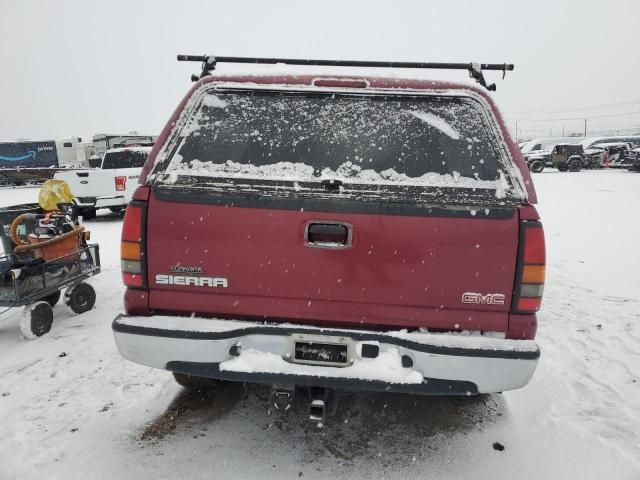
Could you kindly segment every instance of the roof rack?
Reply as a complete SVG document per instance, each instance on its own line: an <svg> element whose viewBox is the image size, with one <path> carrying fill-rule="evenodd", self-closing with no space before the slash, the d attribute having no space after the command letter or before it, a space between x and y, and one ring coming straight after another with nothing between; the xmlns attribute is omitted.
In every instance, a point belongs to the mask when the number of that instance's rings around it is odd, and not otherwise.
<svg viewBox="0 0 640 480"><path fill-rule="evenodd" d="M204 77L210 75L218 63L265 64L280 64L314 66L366 67L383 68L406 68L429 69L458 70L467 70L469 75L489 91L496 91L495 83L487 85L483 74L483 70L503 71L503 79L508 71L514 70L514 64L446 63L404 62L333 60L301 59L238 57L202 55L177 55L177 61L202 62L202 71L199 76L194 74L190 79L195 82Z"/></svg>

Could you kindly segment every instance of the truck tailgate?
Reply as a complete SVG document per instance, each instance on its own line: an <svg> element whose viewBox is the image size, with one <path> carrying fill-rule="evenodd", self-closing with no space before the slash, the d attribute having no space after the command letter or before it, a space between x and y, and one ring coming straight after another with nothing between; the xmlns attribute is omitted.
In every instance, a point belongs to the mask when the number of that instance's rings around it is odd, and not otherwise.
<svg viewBox="0 0 640 480"><path fill-rule="evenodd" d="M114 170L103 170L89 169L87 170L76 170L67 172L57 173L54 177L66 181L69 185L74 197L94 197L110 195L115 195Z"/></svg>
<svg viewBox="0 0 640 480"><path fill-rule="evenodd" d="M146 248L151 309L162 311L191 311L202 314L275 319L330 325L356 325L361 324L415 328L506 331L517 259L518 221L515 209L499 209L462 216L446 209L421 213L393 214L383 211L356 213L339 209L315 211L304 208L261 208L257 205L216 204L201 193L182 194L178 202L168 193L156 190L151 195L148 206L147 231L154 231ZM351 231L350 245L311 245L305 233L312 224L347 225ZM172 277L210 277L227 280L217 286L193 280L176 280Z"/></svg>

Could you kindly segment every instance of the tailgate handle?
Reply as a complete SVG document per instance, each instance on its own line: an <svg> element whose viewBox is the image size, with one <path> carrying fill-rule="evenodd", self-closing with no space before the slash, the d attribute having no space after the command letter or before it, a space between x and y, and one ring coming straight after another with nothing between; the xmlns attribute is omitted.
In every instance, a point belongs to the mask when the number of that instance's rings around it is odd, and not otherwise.
<svg viewBox="0 0 640 480"><path fill-rule="evenodd" d="M76 172L76 175L79 177L88 177L89 175L89 173L87 172Z"/></svg>
<svg viewBox="0 0 640 480"><path fill-rule="evenodd" d="M321 221L311 221L306 224L305 233L305 245L310 247L336 249L347 248L352 245L352 225L341 222Z"/></svg>

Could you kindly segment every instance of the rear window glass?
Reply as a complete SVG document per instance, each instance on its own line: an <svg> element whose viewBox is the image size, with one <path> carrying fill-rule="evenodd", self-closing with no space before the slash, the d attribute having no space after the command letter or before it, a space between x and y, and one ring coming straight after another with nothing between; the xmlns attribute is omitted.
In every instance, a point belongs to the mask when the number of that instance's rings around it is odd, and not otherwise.
<svg viewBox="0 0 640 480"><path fill-rule="evenodd" d="M125 150L126 151L111 152L107 152L104 158L103 169L137 168L143 167L149 153L145 151Z"/></svg>
<svg viewBox="0 0 640 480"><path fill-rule="evenodd" d="M375 184L428 186L493 189L501 198L512 188L513 167L504 150L493 120L479 102L470 97L404 97L375 95L367 96L260 92L210 93L205 94L186 120L158 170L168 175L160 176L165 183L181 183L181 177L246 178L273 180L311 181L336 178L347 184Z"/></svg>

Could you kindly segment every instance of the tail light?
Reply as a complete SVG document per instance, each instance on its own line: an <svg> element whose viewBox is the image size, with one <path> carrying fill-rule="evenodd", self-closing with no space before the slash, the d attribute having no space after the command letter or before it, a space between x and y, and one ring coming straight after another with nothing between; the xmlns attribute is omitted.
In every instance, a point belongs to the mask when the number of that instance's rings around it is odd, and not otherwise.
<svg viewBox="0 0 640 480"><path fill-rule="evenodd" d="M118 191L125 191L126 189L126 183L127 177L125 176L117 176L114 178L115 186L115 190Z"/></svg>
<svg viewBox="0 0 640 480"><path fill-rule="evenodd" d="M511 313L527 314L534 313L540 309L544 286L546 266L546 259L544 233L542 225L539 221L523 221L521 225L517 271Z"/></svg>
<svg viewBox="0 0 640 480"><path fill-rule="evenodd" d="M126 287L141 288L146 288L146 265L144 251L144 244L146 213L146 202L133 200L128 206L125 213L122 230L121 241L121 267L123 281Z"/></svg>

